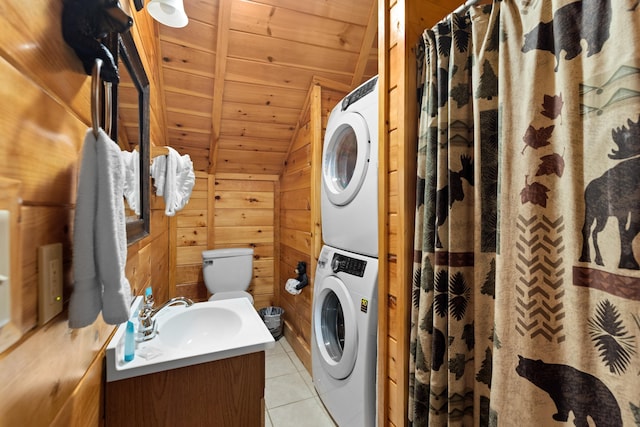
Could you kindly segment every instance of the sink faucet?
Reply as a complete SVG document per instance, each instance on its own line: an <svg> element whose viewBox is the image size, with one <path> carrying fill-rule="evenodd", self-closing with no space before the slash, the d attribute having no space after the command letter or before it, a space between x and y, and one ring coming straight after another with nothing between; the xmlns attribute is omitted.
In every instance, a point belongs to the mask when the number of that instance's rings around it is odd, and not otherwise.
<svg viewBox="0 0 640 427"><path fill-rule="evenodd" d="M155 316L165 308L178 304L188 307L193 305L193 301L185 297L179 296L170 299L159 307L157 308L152 308L153 301L149 304L145 303L139 313L140 328L139 331L142 335L142 340L145 341L149 340L155 337L157 333Z"/></svg>

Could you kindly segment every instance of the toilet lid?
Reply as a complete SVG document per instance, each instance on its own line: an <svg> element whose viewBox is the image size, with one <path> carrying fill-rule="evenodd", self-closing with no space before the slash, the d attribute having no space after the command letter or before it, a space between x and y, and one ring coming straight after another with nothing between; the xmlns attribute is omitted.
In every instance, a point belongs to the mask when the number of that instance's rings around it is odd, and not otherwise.
<svg viewBox="0 0 640 427"><path fill-rule="evenodd" d="M253 299L252 295L247 292L243 291L231 291L227 292L218 292L212 295L209 299L210 301L217 300L229 299L238 298L247 298L253 305Z"/></svg>

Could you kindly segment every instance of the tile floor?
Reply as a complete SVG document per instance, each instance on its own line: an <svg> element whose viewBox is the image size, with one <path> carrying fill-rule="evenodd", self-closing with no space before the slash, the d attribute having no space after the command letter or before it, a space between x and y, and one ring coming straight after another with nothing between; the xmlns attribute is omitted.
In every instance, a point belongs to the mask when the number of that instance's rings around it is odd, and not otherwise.
<svg viewBox="0 0 640 427"><path fill-rule="evenodd" d="M312 383L312 378L298 358L284 337L276 342L275 347L266 352L265 419L265 427L336 427L326 411L318 396Z"/></svg>

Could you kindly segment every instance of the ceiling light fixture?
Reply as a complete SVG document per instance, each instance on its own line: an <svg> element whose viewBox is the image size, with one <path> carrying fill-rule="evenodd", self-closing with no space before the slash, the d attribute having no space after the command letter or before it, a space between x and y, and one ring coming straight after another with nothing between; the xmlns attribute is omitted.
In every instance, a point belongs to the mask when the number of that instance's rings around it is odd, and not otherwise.
<svg viewBox="0 0 640 427"><path fill-rule="evenodd" d="M188 24L188 18L184 10L183 0L150 0L147 5L148 12L155 20L164 25L177 28L182 28ZM143 8L144 0L136 0L134 1L137 12Z"/></svg>

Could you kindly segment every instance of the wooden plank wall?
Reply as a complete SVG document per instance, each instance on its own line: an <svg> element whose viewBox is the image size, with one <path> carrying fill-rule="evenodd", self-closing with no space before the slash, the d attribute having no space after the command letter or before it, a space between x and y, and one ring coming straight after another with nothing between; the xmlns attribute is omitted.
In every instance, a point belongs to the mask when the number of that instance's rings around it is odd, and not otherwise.
<svg viewBox="0 0 640 427"><path fill-rule="evenodd" d="M188 204L176 214L175 219L176 225L175 229L176 261L175 275L176 279L175 294L188 297L196 301L206 300L207 294L202 275L202 251L209 249L208 244L208 235L209 183L209 179L206 173L198 171L196 175L196 181Z"/></svg>
<svg viewBox="0 0 640 427"><path fill-rule="evenodd" d="M12 301L13 324L23 337L0 355L0 424L20 426L102 426L103 348L114 328L99 318L92 326L77 330L68 330L66 305L71 289L73 224L79 157L86 130L90 123L90 78L85 75L79 60L62 39L60 26L62 3L45 0L24 1L6 0L0 6L0 165L0 179L4 203L13 204L17 212L10 233L18 249L11 254L13 268ZM134 288L139 290L150 283L166 283L167 248L166 221L155 209L152 215L152 235L128 249L127 274ZM38 288L37 247L54 242L62 242L65 311L44 326L38 326L37 311ZM161 135L156 118L151 134ZM157 293L161 299L164 290L159 285Z"/></svg>
<svg viewBox="0 0 640 427"><path fill-rule="evenodd" d="M311 185L312 125L310 120L299 128L297 135L293 142L280 182L280 217L281 221L280 236L280 261L279 266L281 281L278 285L278 306L284 308L285 336L304 365L311 371L310 347L311 321L311 311L313 286L308 286L298 295L291 295L283 289L288 278L296 278L295 269L299 261L305 262L311 271L312 245L311 220L312 207L319 209L311 199ZM314 272L308 271L308 276L313 278Z"/></svg>
<svg viewBox="0 0 640 427"><path fill-rule="evenodd" d="M204 172L196 172L196 184L189 202L177 215L176 236L177 257L176 262L176 294L187 296L196 300L206 300L209 296L202 273L202 254L203 250L231 247L254 247L253 278L248 291L253 295L255 308L260 308L273 305L274 301L275 252L274 248L276 223L275 213L276 195L275 191L276 183L273 176L267 175L260 177L238 174L208 175Z"/></svg>
<svg viewBox="0 0 640 427"><path fill-rule="evenodd" d="M313 84L308 93L307 108L303 111L299 126L291 145L284 170L280 179L280 251L279 274L281 278L276 287L278 305L285 309L285 336L304 365L311 373L311 317L315 270L322 243L321 236L320 209L321 157L323 139L329 114L335 105L345 96L350 88L345 85L325 81L325 85ZM305 262L310 283L299 295L292 295L285 291L284 287L288 278L296 278L295 269L299 261Z"/></svg>
<svg viewBox="0 0 640 427"><path fill-rule="evenodd" d="M411 307L410 291L412 274L415 197L417 113L415 76L416 72L414 48L423 30L431 27L460 4L460 0L385 0L379 2L379 45L380 105L380 174L379 181L381 222L380 227L380 242L379 301L385 304L380 304L379 321L378 402L378 425L407 426L409 334L409 322Z"/></svg>
<svg viewBox="0 0 640 427"><path fill-rule="evenodd" d="M248 291L254 296L254 305L257 309L274 305L275 249L276 229L277 219L275 215L276 197L276 183L272 176L254 177L245 175L222 174L215 176L214 191L213 233L210 238L211 248L240 247L254 247L253 278Z"/></svg>

